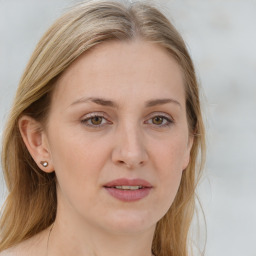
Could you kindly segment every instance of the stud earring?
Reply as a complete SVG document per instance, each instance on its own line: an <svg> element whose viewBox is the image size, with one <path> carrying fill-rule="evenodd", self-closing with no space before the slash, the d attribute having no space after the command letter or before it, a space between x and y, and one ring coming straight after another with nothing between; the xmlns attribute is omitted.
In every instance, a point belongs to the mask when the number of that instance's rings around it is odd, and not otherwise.
<svg viewBox="0 0 256 256"><path fill-rule="evenodd" d="M41 161L40 163L43 167L47 167L48 166L48 162L46 161Z"/></svg>

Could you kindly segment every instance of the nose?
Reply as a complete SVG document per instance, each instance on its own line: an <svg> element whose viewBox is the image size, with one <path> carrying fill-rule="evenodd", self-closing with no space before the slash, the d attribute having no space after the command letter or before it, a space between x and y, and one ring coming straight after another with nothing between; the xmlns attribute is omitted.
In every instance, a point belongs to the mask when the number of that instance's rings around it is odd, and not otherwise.
<svg viewBox="0 0 256 256"><path fill-rule="evenodd" d="M116 165L125 166L126 168L133 169L142 166L144 166L148 160L148 155L143 138L143 137L139 129L135 124L133 127L127 127L125 130L124 128L119 130L120 131L116 131L116 141L115 146L112 153L112 160Z"/></svg>

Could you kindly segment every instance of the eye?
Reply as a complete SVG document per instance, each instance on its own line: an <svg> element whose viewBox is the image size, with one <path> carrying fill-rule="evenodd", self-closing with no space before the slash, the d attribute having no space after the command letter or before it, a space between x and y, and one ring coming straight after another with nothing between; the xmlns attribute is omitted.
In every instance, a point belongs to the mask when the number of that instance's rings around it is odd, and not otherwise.
<svg viewBox="0 0 256 256"><path fill-rule="evenodd" d="M111 122L106 119L103 114L91 113L87 115L86 115L84 119L80 121L82 122L81 123L87 126L94 128L99 128L107 124L111 124Z"/></svg>
<svg viewBox="0 0 256 256"><path fill-rule="evenodd" d="M146 123L147 123L154 126L159 127L164 127L172 125L174 122L171 117L168 117L162 114L160 115L155 115L151 118L146 121Z"/></svg>
<svg viewBox="0 0 256 256"><path fill-rule="evenodd" d="M156 125L162 125L165 120L164 117L160 116L155 116L157 117L152 118L152 123Z"/></svg>
<svg viewBox="0 0 256 256"><path fill-rule="evenodd" d="M103 119L103 117L97 116L90 118L90 120L91 124L96 125L100 125L102 123Z"/></svg>

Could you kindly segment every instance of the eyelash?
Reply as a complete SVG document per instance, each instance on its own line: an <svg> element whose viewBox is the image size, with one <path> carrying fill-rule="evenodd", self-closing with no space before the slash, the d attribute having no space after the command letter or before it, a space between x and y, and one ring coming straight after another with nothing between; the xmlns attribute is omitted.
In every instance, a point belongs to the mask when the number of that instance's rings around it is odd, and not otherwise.
<svg viewBox="0 0 256 256"><path fill-rule="evenodd" d="M89 127L96 128L100 128L104 126L108 123L108 124L112 124L112 122L108 121L108 120L104 114L102 113L92 113L88 114L82 121L81 119L81 123ZM87 122L92 121L93 117L94 118L97 117L104 119L107 122L104 124L98 124L100 125L90 124Z"/></svg>
<svg viewBox="0 0 256 256"><path fill-rule="evenodd" d="M170 117L168 116L170 115L167 116L162 113L154 113L153 116L152 115L149 119L148 118L146 122L148 122L148 120L152 120L157 117L160 118L161 118L166 122L163 124L157 125L152 123L149 125L151 125L158 128L164 127L168 127L174 124L174 120Z"/></svg>
<svg viewBox="0 0 256 256"><path fill-rule="evenodd" d="M108 124L112 124L113 123L109 121L103 113L89 113L82 121L81 119L81 123L89 127L94 128L101 128ZM143 123L148 123L148 121L153 119L157 117L160 118L161 118L166 122L163 124L158 125L151 123L150 125L158 128L171 126L172 125L174 124L174 120L168 116L158 113L160 114L155 113L153 116L148 119ZM105 120L105 122L104 124L100 124L96 125L94 124L90 124L87 122L92 121L93 117L94 119L95 117L102 118L102 120Z"/></svg>

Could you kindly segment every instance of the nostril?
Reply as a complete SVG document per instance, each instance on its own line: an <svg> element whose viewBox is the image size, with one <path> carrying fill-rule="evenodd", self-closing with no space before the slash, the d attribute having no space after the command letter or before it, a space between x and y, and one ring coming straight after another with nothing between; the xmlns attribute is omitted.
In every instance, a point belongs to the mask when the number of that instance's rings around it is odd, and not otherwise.
<svg viewBox="0 0 256 256"><path fill-rule="evenodd" d="M118 162L120 165L124 165L129 168L132 168L132 165L128 163L124 162L126 161L119 160Z"/></svg>
<svg viewBox="0 0 256 256"><path fill-rule="evenodd" d="M130 169L131 169L137 166L141 166L144 165L144 161L136 162L126 162L122 160L119 160L118 163L119 165L123 165Z"/></svg>
<svg viewBox="0 0 256 256"><path fill-rule="evenodd" d="M114 164L125 167L131 169L145 165L148 159L148 155L144 147L137 148L133 148L133 150L130 148L124 148L126 147L121 148L121 146L118 146L113 149L111 157Z"/></svg>

